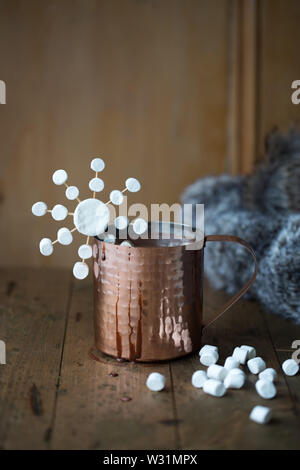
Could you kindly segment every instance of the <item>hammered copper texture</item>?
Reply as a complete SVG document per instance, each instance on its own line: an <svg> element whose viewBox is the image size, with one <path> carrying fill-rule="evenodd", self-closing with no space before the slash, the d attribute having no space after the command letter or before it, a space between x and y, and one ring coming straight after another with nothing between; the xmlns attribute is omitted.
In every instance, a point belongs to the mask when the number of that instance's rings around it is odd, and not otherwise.
<svg viewBox="0 0 300 470"><path fill-rule="evenodd" d="M133 361L158 361L176 358L199 349L201 338L202 310L202 293L203 249L195 251L186 250L184 246L129 247L109 244L95 239L93 248L94 266L94 308L95 342L97 348L108 355Z"/></svg>

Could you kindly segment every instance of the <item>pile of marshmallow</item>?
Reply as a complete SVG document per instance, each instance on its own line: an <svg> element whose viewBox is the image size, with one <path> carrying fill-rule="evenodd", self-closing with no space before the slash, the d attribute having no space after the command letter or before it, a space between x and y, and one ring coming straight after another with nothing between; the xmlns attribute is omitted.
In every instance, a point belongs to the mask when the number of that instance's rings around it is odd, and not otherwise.
<svg viewBox="0 0 300 470"><path fill-rule="evenodd" d="M218 347L211 345L206 345L201 348L199 355L201 364L208 367L206 372L203 370L198 370L193 373L191 381L192 385L196 388L201 388L206 393L216 397L223 397L226 393L227 389L240 389L244 386L246 379L246 373L239 367L246 364L251 374L258 375L258 379L254 386L259 396L265 399L271 399L275 397L277 392L274 382L278 376L274 368L266 368L266 363L261 357L257 356L255 348L251 346L245 345L235 348L231 356L227 357L223 366L216 364L219 358ZM264 424L269 422L273 416L270 408L262 406L255 406L252 410L249 417L255 422ZM165 386L165 378L161 373L153 372L148 377L146 383L147 387L153 391L161 391ZM289 376L293 376L297 374L299 370L299 366L294 359L289 359L283 362L282 367L285 374Z"/></svg>

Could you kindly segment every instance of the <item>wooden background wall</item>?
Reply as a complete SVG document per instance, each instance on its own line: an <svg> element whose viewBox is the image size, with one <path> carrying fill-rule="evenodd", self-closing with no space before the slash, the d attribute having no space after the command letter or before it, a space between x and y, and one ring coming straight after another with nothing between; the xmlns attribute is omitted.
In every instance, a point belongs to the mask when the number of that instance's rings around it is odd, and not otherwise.
<svg viewBox="0 0 300 470"><path fill-rule="evenodd" d="M298 49L300 41L300 2L296 0L0 0L0 79L5 80L7 88L7 103L0 106L0 169L1 265L52 265L71 266L77 257L74 244L68 247L59 246L49 259L39 255L38 244L41 237L48 236L54 239L60 225L48 216L38 219L31 215L31 204L37 200L44 200L51 206L60 202L74 209L74 203L65 200L63 188L52 185L51 174L56 168L64 168L69 172L70 182L80 186L82 198L88 196L89 162L94 155L101 154L107 163L103 177L106 185L105 198L111 189L121 188L127 176L137 176L142 181L143 189L139 194L130 198L128 202L176 202L185 186L198 177L210 174L248 172L261 154L264 134L275 124L286 127L291 120L297 121L300 117L300 106L291 105L291 81L300 78L300 63ZM76 247L82 239L76 238Z"/></svg>

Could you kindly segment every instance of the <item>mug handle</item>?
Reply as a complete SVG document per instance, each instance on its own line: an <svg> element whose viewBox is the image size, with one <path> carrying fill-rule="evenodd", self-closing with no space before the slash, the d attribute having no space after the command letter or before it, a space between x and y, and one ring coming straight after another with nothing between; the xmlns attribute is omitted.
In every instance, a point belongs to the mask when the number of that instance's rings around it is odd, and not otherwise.
<svg viewBox="0 0 300 470"><path fill-rule="evenodd" d="M229 300L209 323L203 326L202 331L217 320L219 318L236 302L241 298L244 293L248 290L255 280L258 270L258 265L255 253L251 246L244 240L239 237L231 235L207 235L204 239L204 247L206 244L206 242L213 242L218 241L233 242L238 243L246 248L253 258L255 265L254 273L252 275L250 279L242 288L242 289Z"/></svg>

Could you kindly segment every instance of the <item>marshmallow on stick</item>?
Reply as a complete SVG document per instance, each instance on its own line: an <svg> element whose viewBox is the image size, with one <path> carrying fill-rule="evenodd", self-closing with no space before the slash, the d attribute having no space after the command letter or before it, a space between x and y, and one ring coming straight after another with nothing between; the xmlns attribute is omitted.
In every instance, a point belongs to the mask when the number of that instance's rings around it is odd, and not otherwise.
<svg viewBox="0 0 300 470"><path fill-rule="evenodd" d="M72 233L76 231L85 236L87 241L78 248L78 254L81 259L81 261L75 263L73 269L74 276L78 279L83 279L88 276L89 270L86 260L92 257L92 250L90 244L90 237L102 235L103 241L107 243L115 243L115 235L106 232L110 222L110 213L108 205L113 204L119 206L124 200L124 192L128 191L133 193L138 192L141 188L140 182L134 178L128 178L125 183L125 187L122 191L116 190L111 191L109 201L105 203L95 197L99 193L104 189L104 181L97 175L105 169L105 163L101 158L97 157L92 160L90 165L91 169L95 172L95 176L89 181L89 188L93 192L92 197L82 200L79 199L79 189L75 186L67 185L68 175L66 171L62 169L57 170L53 173L52 178L54 184L60 186L65 186L65 193L67 200L78 202L73 212L69 212L67 208L61 204L57 204L50 210L45 202L39 201L32 205L32 214L39 217L47 213L51 214L54 220L59 221L63 221L69 216L73 218L74 228L63 227L58 230L56 240L53 241L48 238L43 238L40 242L40 252L45 256L49 256L53 253L55 244L68 245L72 243L73 239ZM114 221L115 227L119 230L127 229L129 222L126 216L119 216ZM137 219L133 225L133 229L139 236L147 224L145 220ZM122 246L130 247L133 245L128 241L121 243Z"/></svg>

